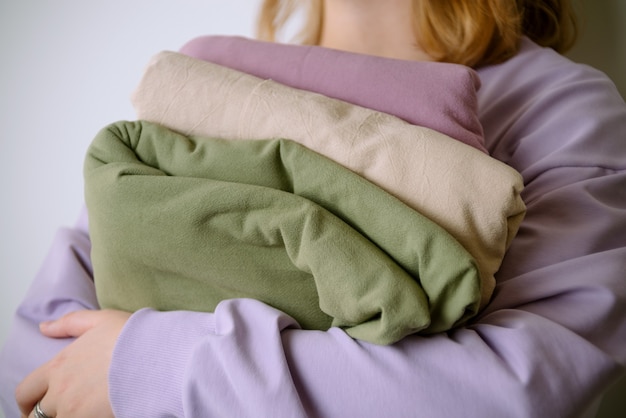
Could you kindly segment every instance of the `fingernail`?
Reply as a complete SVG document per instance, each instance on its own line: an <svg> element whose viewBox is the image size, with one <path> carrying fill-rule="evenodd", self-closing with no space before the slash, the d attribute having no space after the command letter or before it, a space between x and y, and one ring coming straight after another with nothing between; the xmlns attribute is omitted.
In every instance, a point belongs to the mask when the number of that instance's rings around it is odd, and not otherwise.
<svg viewBox="0 0 626 418"><path fill-rule="evenodd" d="M53 321L44 321L39 324L39 328L41 329L49 327L50 325Z"/></svg>

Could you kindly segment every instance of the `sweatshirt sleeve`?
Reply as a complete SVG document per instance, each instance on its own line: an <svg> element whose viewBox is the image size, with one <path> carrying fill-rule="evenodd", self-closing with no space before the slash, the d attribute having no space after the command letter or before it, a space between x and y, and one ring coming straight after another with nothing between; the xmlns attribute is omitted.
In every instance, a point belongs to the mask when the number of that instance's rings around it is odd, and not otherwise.
<svg viewBox="0 0 626 418"><path fill-rule="evenodd" d="M84 210L74 228L60 228L53 240L51 247L25 297L19 306L14 316L9 334L0 354L0 403L7 417L16 417L20 416L14 397L15 388L29 373L50 359L72 341L71 339L53 339L45 337L39 332L39 322L55 319L69 312L84 309L98 309L91 273L91 266L89 258L90 244L87 232L86 214Z"/></svg>
<svg viewBox="0 0 626 418"><path fill-rule="evenodd" d="M617 293L626 264L615 259L626 260L626 252L618 251L589 257L528 275L502 292L525 295L486 315L478 324L452 333L427 337L410 337L393 346L378 346L353 340L338 328L325 332L299 330L294 322L283 314L257 301L240 299L221 302L214 315L201 313L140 311L131 318L118 342L110 375L111 399L117 417L156 416L203 417L239 416L304 417L456 416L483 417L575 416L591 406L599 394L619 374L618 355L624 361L623 338L626 333L623 319L624 289ZM542 284L545 274L566 275L573 279L571 284ZM599 274L606 278L590 285L588 278ZM537 286L530 292L524 292L528 284ZM597 272L598 265L613 266Z"/></svg>
<svg viewBox="0 0 626 418"><path fill-rule="evenodd" d="M626 361L626 163L626 109L609 89L602 88L592 95L576 94L564 84L529 88L503 70L497 77L484 78L483 103L487 136L503 140L489 143L492 152L521 170L527 183L525 197L529 211L498 275L498 284L493 301L474 323L450 332L427 337L411 336L392 346L378 346L354 340L337 328L325 332L300 330L291 318L255 300L241 299L221 302L214 314L142 310L132 316L118 340L110 371L110 398L117 417L158 416L198 417L225 416L324 416L530 417L571 417L593 413L593 405L603 390L623 374ZM8 342L0 356L0 396L8 416L18 416L12 400L14 387L24 376L67 344L65 340L42 340L36 324L72 310L97 307L89 268L87 234L82 229L62 230L18 312ZM506 97L496 85L518 85L518 97ZM541 96L542 104L522 115L527 100ZM517 60L510 65L533 73ZM558 94L570 97L564 107ZM515 120L496 117L515 113Z"/></svg>
<svg viewBox="0 0 626 418"><path fill-rule="evenodd" d="M203 417L239 416L304 417L386 416L465 417L567 417L592 416L601 394L624 373L626 346L626 107L606 78L585 70L562 68L552 57L543 62L544 52L537 56L524 54L501 67L483 71L482 113L492 152L521 171L526 181L525 200L529 209L518 235L513 241L497 277L498 283L493 301L475 322L456 330L432 336L411 336L392 346L378 346L351 339L338 328L324 332L300 330L289 317L257 301L244 299L221 302L214 314L142 311L133 315L118 341L111 370L111 398L117 417L154 416ZM533 81L528 79L543 71L547 73Z"/></svg>

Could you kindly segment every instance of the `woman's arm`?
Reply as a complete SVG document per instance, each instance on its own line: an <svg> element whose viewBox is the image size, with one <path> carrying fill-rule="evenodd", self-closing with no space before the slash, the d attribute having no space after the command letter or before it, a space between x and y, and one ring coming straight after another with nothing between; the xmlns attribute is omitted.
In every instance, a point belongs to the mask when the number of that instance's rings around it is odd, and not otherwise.
<svg viewBox="0 0 626 418"><path fill-rule="evenodd" d="M429 337L410 337L395 346L383 347L353 341L336 328L326 332L303 331L290 328L293 323L279 312L250 299L222 302L215 315L175 312L141 311L133 316L118 341L110 374L111 398L116 416L131 417L143 412L155 416L168 413L178 416L421 416L438 417L461 416L575 416L589 408L595 399L620 373L624 357L624 305L626 301L623 279L626 268L626 250L614 250L562 263L521 276L499 290L498 306L476 325L456 332Z"/></svg>
<svg viewBox="0 0 626 418"><path fill-rule="evenodd" d="M590 408L598 395L623 372L625 354L626 258L626 195L626 173L622 170L559 167L537 178L548 188L530 203L525 226L511 248L510 257L526 258L525 268L511 260L503 267L509 276L500 282L494 300L477 324L453 332L429 337L410 337L395 346L383 347L353 341L338 329L322 332L298 330L291 318L254 300L231 300L220 304L215 314L140 311L132 316L118 340L110 370L110 398L117 417L170 414L176 416L266 415L273 416L373 416L422 414L426 416L578 416ZM36 325L45 315L30 318L31 338L36 338ZM17 345L9 345L5 352L18 359ZM79 258L72 257L77 268Z"/></svg>
<svg viewBox="0 0 626 418"><path fill-rule="evenodd" d="M499 271L497 291L491 304L474 324L452 332L429 337L412 336L393 346L382 347L351 340L342 331L314 332L293 329L291 321L279 312L251 300L226 301L212 315L183 312L161 313L145 310L133 316L119 339L110 374L112 406L119 416L133 416L143 410L155 415L166 411L178 416L260 415L265 416L503 416L581 416L592 412L601 393L623 373L626 362L626 165L626 107L606 77L564 61L555 54L525 44L523 53L503 66L483 71L482 118L491 152L524 174L527 215ZM158 367L148 367L136 359L154 359Z"/></svg>
<svg viewBox="0 0 626 418"><path fill-rule="evenodd" d="M43 336L39 330L39 322L55 319L69 312L86 309L98 309L91 273L89 257L90 245L86 227L86 214L83 213L74 228L61 228L54 238L51 248L31 286L25 298L17 309L8 338L0 353L0 403L7 417L19 416L14 396L15 387L30 372L47 361L69 344L70 340L51 339Z"/></svg>
<svg viewBox="0 0 626 418"><path fill-rule="evenodd" d="M493 302L474 325L452 332L429 337L412 336L393 346L383 347L353 341L338 329L322 332L298 330L291 318L254 300L232 300L221 303L214 314L140 311L132 316L117 342L110 370L110 397L116 416L219 416L223 415L258 416L481 416L582 416L606 387L621 375L626 358L626 285L626 181L624 141L618 135L626 129L624 104L616 106L596 97L573 113L564 107L560 125L546 122L554 116L546 99L543 122L555 130L548 135L536 134L545 146L537 151L537 164L527 152L528 212L522 229L512 245L499 276L499 284ZM584 116L582 108L598 112L596 129L574 129L580 135L565 145L556 126L565 129ZM577 155L584 164L602 156L607 164L568 165ZM511 142L501 145L499 153L514 152L524 147ZM551 148L554 159L545 159Z"/></svg>

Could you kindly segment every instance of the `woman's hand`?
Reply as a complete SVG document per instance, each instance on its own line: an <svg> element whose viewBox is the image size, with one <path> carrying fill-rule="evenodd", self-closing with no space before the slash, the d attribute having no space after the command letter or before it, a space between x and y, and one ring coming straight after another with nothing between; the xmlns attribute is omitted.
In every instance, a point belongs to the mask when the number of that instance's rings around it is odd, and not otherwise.
<svg viewBox="0 0 626 418"><path fill-rule="evenodd" d="M108 395L108 372L114 346L118 337L130 314L126 312L110 310L92 311L85 310L68 314L57 320L40 324L41 332L48 337L59 338L74 337L78 338L50 361L37 369L24 379L16 389L16 399L23 416L32 416L35 403L40 402L41 410L51 417L114 417Z"/></svg>

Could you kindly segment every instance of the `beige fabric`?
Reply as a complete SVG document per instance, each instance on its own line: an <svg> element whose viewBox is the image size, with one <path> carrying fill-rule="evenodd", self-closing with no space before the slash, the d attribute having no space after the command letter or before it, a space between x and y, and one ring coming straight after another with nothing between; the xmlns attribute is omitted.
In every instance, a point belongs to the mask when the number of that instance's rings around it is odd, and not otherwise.
<svg viewBox="0 0 626 418"><path fill-rule="evenodd" d="M478 150L430 129L411 125L395 117L309 92L292 88L217 65L165 50L152 58L133 96L133 102L139 119L155 122L184 134L233 139L287 138L296 141L358 173L439 224L456 238L477 260L482 282L482 305L487 304L495 285L494 275L525 213L525 207L520 195L523 185L521 177L515 170Z"/></svg>

